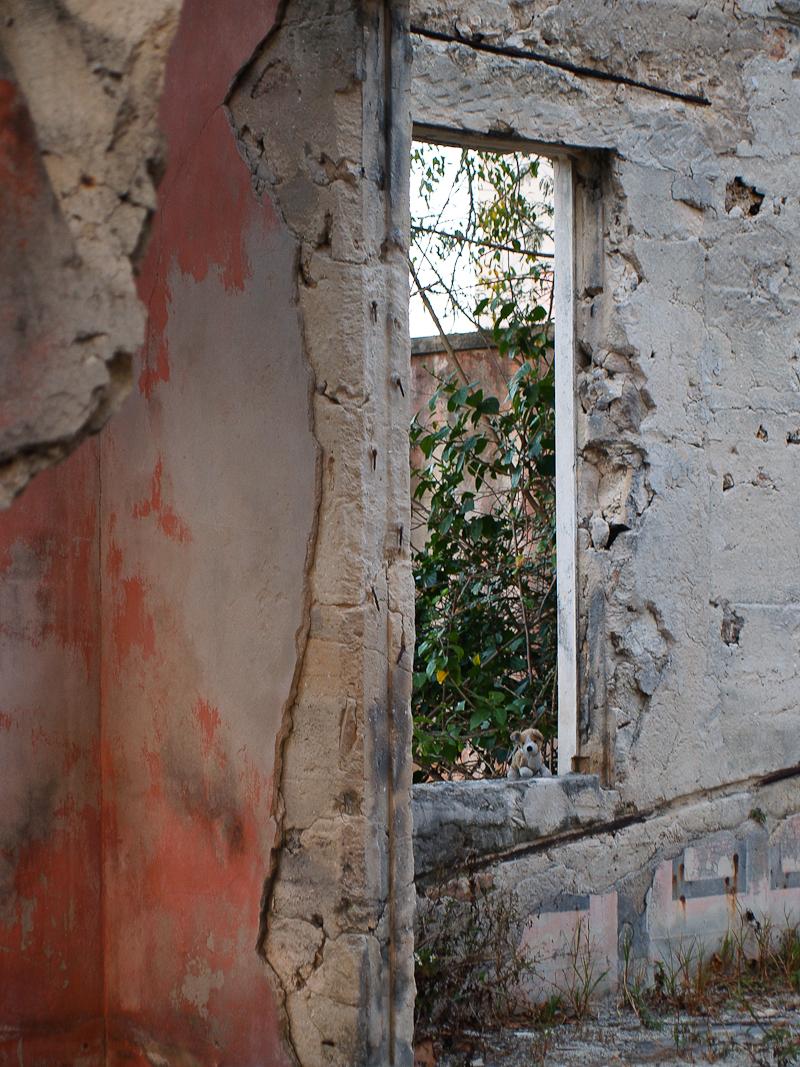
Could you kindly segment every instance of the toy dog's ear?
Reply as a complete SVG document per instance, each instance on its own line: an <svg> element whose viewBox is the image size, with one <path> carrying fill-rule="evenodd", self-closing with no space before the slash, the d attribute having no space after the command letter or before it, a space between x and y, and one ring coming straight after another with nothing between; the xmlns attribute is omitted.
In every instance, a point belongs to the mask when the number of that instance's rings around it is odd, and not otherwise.
<svg viewBox="0 0 800 1067"><path fill-rule="evenodd" d="M521 737L520 731L513 731L510 736L511 742L515 745L519 744Z"/></svg>

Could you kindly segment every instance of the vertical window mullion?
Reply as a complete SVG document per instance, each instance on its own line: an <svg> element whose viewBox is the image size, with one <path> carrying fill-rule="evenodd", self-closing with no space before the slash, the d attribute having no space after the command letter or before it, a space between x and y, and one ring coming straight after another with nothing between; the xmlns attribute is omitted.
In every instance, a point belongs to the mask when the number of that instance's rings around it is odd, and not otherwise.
<svg viewBox="0 0 800 1067"><path fill-rule="evenodd" d="M573 167L570 158L554 159L555 243L554 315L555 347L556 524L558 653L558 774L562 775L571 772L573 757L577 754L578 690L577 655L577 499L576 476L574 313L575 303L574 283L575 273Z"/></svg>

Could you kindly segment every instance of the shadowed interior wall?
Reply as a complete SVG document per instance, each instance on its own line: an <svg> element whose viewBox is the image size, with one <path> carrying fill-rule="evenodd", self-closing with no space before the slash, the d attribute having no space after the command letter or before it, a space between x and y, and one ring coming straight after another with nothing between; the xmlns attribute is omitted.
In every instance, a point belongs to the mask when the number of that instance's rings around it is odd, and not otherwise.
<svg viewBox="0 0 800 1067"><path fill-rule="evenodd" d="M254 195L223 106L228 85L272 24L274 4L253 0L245 5L194 0L186 2L168 66L162 116L170 163L160 190L160 212L139 284L150 312L134 397L102 440L102 516L103 633L107 635L102 680L106 827L110 846L105 853L107 996L110 1041L121 1059L161 1055L172 1064L179 1049L186 1062L215 1062L221 1049L230 1064L279 1062L276 1025L266 970L256 953L260 901L275 831L271 816L275 746L285 704L290 700L306 599L305 570L313 533L316 503L316 447L310 425L310 382L294 300L294 244L265 197Z"/></svg>

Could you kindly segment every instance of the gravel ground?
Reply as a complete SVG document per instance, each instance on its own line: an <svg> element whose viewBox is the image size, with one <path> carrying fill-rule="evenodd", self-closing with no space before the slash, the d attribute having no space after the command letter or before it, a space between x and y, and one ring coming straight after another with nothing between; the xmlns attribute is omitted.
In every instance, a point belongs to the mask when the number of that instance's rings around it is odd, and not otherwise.
<svg viewBox="0 0 800 1067"><path fill-rule="evenodd" d="M719 1067L787 1067L800 1064L800 997L794 995L761 999L740 1010L722 1010L709 1017L672 1013L658 1016L650 1027L645 1027L631 1012L606 1012L580 1025L561 1025L545 1030L514 1029L494 1034L467 1034L459 1046L445 1053L426 1043L417 1048L416 1067L576 1067L607 1067L647 1065L715 1065Z"/></svg>

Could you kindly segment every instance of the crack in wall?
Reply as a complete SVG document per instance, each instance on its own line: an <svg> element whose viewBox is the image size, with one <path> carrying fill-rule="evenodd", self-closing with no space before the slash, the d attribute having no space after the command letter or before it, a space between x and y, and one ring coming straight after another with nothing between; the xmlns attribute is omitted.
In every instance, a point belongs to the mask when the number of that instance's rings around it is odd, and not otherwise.
<svg viewBox="0 0 800 1067"><path fill-rule="evenodd" d="M710 106L710 101L706 96L693 93L687 93L647 83L631 77L575 63L542 53L509 45L495 45L476 36L465 37L457 33L450 34L430 28L412 24L411 33L431 40L462 45L475 51L497 55L512 59L527 60L580 76L632 87L684 102L701 106Z"/></svg>
<svg viewBox="0 0 800 1067"><path fill-rule="evenodd" d="M294 299L302 341L304 361L309 377L308 407L310 431L316 443L315 502L313 525L307 544L304 578L302 620L295 636L296 654L295 666L288 696L284 705L275 744L272 811L275 824L275 837L270 851L269 870L264 881L260 906L259 929L255 948L269 975L281 1015L285 1044L293 1064L300 1065L290 1014L287 1008L287 988L267 949L275 886L280 879L282 858L292 848L286 829L286 807L283 792L286 750L292 736L298 691L303 673L310 629L313 598L311 582L316 556L323 494L322 447L314 429L314 394L318 391L310 358L303 318L300 309L299 288L302 283L302 238L286 219L270 178L263 172L268 155L264 141L256 143L246 123L238 124L236 117L236 97L281 31L290 0L280 0L273 24L232 80L223 105L238 151L250 171L254 192L259 197L268 195L278 216L295 241ZM316 952L309 972L295 988L302 988L321 962L327 937L322 928L322 941Z"/></svg>
<svg viewBox="0 0 800 1067"><path fill-rule="evenodd" d="M442 879L478 872L499 864L508 863L580 841L617 833L627 828L648 823L652 820L673 813L678 813L700 802L707 803L751 793L775 784L800 777L800 765L793 765L766 774L749 777L711 788L701 788L672 798L659 804L639 808L611 819L599 820L588 825L554 832L538 840L467 857L462 862L449 857L447 867L423 871L416 879L417 889L440 884ZM605 884L614 884L612 879Z"/></svg>
<svg viewBox="0 0 800 1067"><path fill-rule="evenodd" d="M388 526L396 529L391 447L377 448L386 435L379 422L382 399L370 361L366 375L339 362L328 332L319 332L324 317L348 337L348 346L359 346L360 308L348 305L348 286L358 293L358 272L394 270L392 249L401 243L397 213L407 197L401 175L408 165L394 140L393 98L401 90L389 58L397 46L393 28L402 22L402 5L361 3L355 11L313 17L309 3L282 4L275 25L234 78L224 103L238 151L249 168L255 193L269 196L283 225L296 244L295 292L306 362L313 375L310 393L319 458L315 542L308 558L305 615L290 699L285 708L276 750L274 797L277 832L262 896L258 949L275 986L288 1045L296 1063L339 1062L391 1062L407 1040L404 982L397 984L396 929L405 919L396 910L396 806L408 807L408 795L395 802L395 702L399 699L394 676L402 659L405 622L395 623L390 559L381 571L366 567L365 547L358 541L335 569L363 566L364 575L352 595L331 594L331 532L344 496L356 511L349 520L355 533L362 505L355 491L384 494ZM303 760L315 765L322 755L310 738L316 701L328 702L343 689L336 725L339 768L332 768L330 788L341 778L343 787L329 798L334 810L328 815L324 800L300 799ZM386 658L380 706L365 714L365 700L344 664L329 687L331 696L314 696L319 658L332 654L341 661L350 627L355 635L364 631L358 656ZM352 123L355 114L382 132L383 160L373 159ZM391 283L374 274L372 311L366 319L377 327L379 303L392 304ZM382 201L384 234L371 233L372 221L363 214L363 198ZM308 63L319 42L340 55L335 67ZM335 968L347 966L363 990L354 1002L349 984L340 990ZM338 866L327 885L318 884L317 862ZM380 890L369 866L376 843L380 849ZM396 320L387 313L385 347L391 349ZM290 899L298 878L308 885L300 891L307 904ZM318 901L316 920L299 925L313 901ZM341 1006L343 1013L337 1025L324 1004ZM308 931L293 943L286 932L294 926ZM381 87L372 98L364 88L380 79ZM372 841L371 825L382 830L383 843ZM357 1009L360 1022L347 1022L347 1009ZM395 1023L396 1004L402 1004L402 1030ZM339 305L328 305L330 292L341 292ZM384 617L382 638L372 614ZM398 393L387 372L385 389ZM337 124L350 108L344 131ZM361 460L352 452L367 445Z"/></svg>

